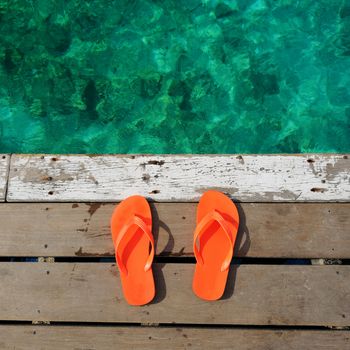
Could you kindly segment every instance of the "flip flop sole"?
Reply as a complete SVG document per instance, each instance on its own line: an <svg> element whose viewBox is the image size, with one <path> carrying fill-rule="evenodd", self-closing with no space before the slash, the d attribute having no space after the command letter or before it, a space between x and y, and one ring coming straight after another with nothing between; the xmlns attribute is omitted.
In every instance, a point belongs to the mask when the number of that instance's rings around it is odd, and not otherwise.
<svg viewBox="0 0 350 350"><path fill-rule="evenodd" d="M128 272L127 275L120 270L120 275L124 296L127 302L131 305L143 305L148 303L155 297L155 289L152 269L145 271L144 267L147 261L149 254L149 247L150 241L140 228L136 226L127 231L119 246L121 254L121 258ZM113 242L115 242L124 225L131 217L136 215L142 219L151 232L152 226L152 219L150 207L146 199L141 196L133 196L124 200L116 207L111 220L112 236Z"/></svg>
<svg viewBox="0 0 350 350"><path fill-rule="evenodd" d="M205 300L216 300L221 298L224 292L227 280L229 269L221 271L222 264L226 257L228 252L231 247L227 237L222 227L217 222L213 222L205 231L199 239L200 252L204 263L203 265L197 263L196 266L193 281L193 291L199 297ZM238 230L239 216L237 208L233 202L228 197L221 193L216 191L208 191L202 196L198 205L197 214L197 224L210 212L214 210L218 212L225 220L233 235L233 242L235 242L236 235Z"/></svg>

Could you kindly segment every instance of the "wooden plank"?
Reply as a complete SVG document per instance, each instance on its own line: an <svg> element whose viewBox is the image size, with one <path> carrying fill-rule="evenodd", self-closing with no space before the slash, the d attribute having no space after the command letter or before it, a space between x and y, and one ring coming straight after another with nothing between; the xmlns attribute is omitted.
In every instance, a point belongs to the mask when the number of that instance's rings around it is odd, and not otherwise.
<svg viewBox="0 0 350 350"><path fill-rule="evenodd" d="M210 349L230 349L249 350L253 349L268 350L274 349L285 350L332 349L336 350L347 349L350 345L350 332L346 331L281 330L243 329L232 329L212 328L208 329L190 328L136 327L50 326L35 326L1 325L0 334L6 334L0 341L0 347L4 350L36 350L41 349L62 350L92 349L107 350L117 348L121 350L137 349L144 350L166 348L165 344L171 344L171 349L196 349L201 350Z"/></svg>
<svg viewBox="0 0 350 350"><path fill-rule="evenodd" d="M238 205L242 222L237 241L236 256L241 257L335 258L350 258L350 203L243 203ZM115 204L55 203L8 203L0 205L0 256L114 256L114 251L110 234L109 221ZM154 220L153 229L157 244L156 249L158 255L169 256L192 256L192 243L197 203L156 203L151 205Z"/></svg>
<svg viewBox="0 0 350 350"><path fill-rule="evenodd" d="M201 300L193 294L191 286L194 266L189 264L154 264L153 268L156 278L157 297L152 304L142 307L130 307L123 299L116 265L104 263L4 263L0 264L0 320L23 320L46 321L169 323L214 324L281 325L305 325L350 326L350 266L313 266L243 265L231 269L227 291L224 299L210 303Z"/></svg>
<svg viewBox="0 0 350 350"><path fill-rule="evenodd" d="M102 202L119 201L132 194L140 194L156 201L180 201L185 202L198 201L203 192L209 189L217 189L242 202L301 201L350 201L350 160L348 155L311 155L207 155L123 156L109 155L99 156L77 155L13 155L11 162L9 189L7 199L11 201L94 201Z"/></svg>
<svg viewBox="0 0 350 350"><path fill-rule="evenodd" d="M5 154L0 154L0 202L3 202L5 199L6 191L8 176L9 166L10 156Z"/></svg>

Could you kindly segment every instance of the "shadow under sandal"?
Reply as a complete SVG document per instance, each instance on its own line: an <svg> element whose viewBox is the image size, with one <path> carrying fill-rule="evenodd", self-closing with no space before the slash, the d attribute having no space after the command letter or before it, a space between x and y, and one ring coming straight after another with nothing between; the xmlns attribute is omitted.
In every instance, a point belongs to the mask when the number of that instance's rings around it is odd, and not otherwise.
<svg viewBox="0 0 350 350"><path fill-rule="evenodd" d="M119 270L124 296L127 302L131 305L143 305L149 303L155 297L155 288L152 270L152 264L154 256L154 239L152 233L152 219L150 207L146 199L141 196L132 196L122 201L117 207L112 214L111 223L112 238L114 243L116 260Z"/></svg>
<svg viewBox="0 0 350 350"><path fill-rule="evenodd" d="M220 192L214 191L207 191L200 199L197 210L197 225L194 233L193 250L197 261L193 281L193 292L200 298L207 300L216 300L222 297L226 285L230 264L232 257L239 224L239 216L237 208L230 198Z"/></svg>

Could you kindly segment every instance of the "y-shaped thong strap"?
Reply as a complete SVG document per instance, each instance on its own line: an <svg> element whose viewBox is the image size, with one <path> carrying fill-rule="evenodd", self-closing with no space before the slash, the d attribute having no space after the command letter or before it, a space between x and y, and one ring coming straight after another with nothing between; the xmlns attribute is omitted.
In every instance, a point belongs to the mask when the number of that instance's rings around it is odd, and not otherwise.
<svg viewBox="0 0 350 350"><path fill-rule="evenodd" d="M136 231L135 229L134 234L141 231L137 228L140 228L144 234L146 234L147 238L148 238L151 245L151 251L144 267L144 270L147 271L151 268L154 256L154 241L153 236L143 219L136 215L133 215L129 220L122 228L115 242L115 254L117 263L119 268L121 272L125 273L127 276L128 272L127 269L121 258L122 254L119 250L120 250L120 244L128 231L134 226L137 226Z"/></svg>
<svg viewBox="0 0 350 350"><path fill-rule="evenodd" d="M194 235L193 248L194 254L198 263L202 265L204 264L203 258L197 246L197 241L206 231L209 225L216 221L222 228L230 244L230 248L227 254L221 267L221 271L224 271L229 268L230 263L232 259L233 253L233 247L234 243L231 231L227 224L227 220L224 219L220 213L214 210L207 213L198 224L195 231Z"/></svg>

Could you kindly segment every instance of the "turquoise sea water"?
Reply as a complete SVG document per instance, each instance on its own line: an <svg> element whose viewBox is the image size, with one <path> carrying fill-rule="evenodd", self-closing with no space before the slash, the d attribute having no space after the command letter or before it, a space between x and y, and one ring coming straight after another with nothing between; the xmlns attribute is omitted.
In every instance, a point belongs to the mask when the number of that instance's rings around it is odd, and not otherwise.
<svg viewBox="0 0 350 350"><path fill-rule="evenodd" d="M0 152L115 153L241 153L350 152L350 0L225 0L54 0L0 0Z"/></svg>

